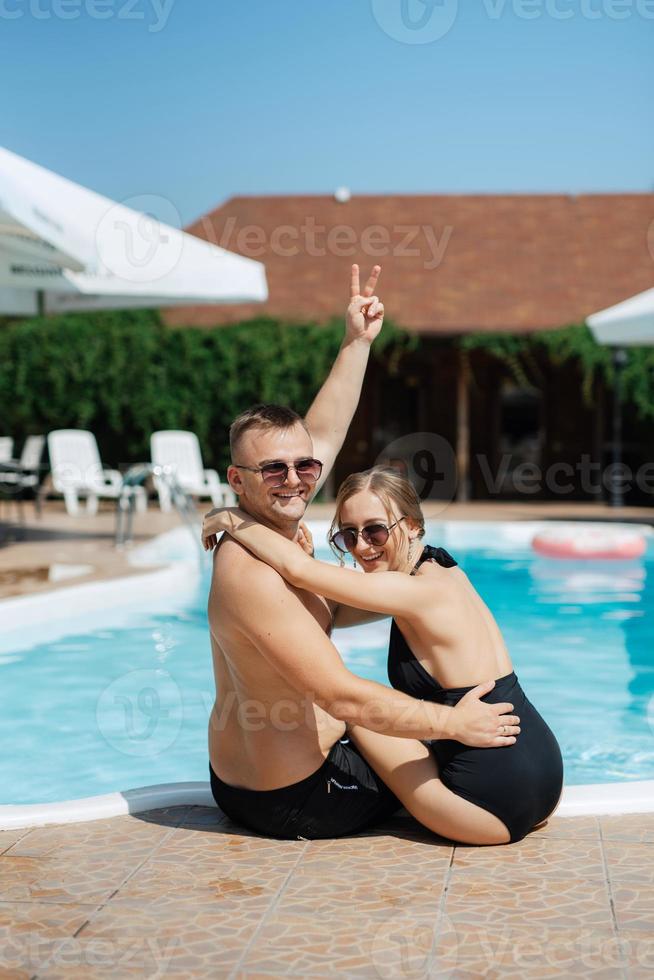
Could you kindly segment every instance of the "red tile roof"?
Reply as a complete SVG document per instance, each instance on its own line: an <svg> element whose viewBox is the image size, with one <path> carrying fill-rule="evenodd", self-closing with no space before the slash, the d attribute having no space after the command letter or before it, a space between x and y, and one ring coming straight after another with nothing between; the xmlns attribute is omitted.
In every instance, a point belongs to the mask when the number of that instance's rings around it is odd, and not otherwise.
<svg viewBox="0 0 654 980"><path fill-rule="evenodd" d="M206 326L232 322L263 314L299 321L322 321L345 311L350 263L357 261L365 272L377 261L383 268L379 289L389 317L402 326L421 332L451 334L480 330L532 331L581 322L591 313L654 286L654 194L601 194L593 195L468 195L354 196L344 204L326 196L234 197L186 230L223 247L265 262L270 292L268 303L222 307L189 307L167 311L168 323Z"/></svg>

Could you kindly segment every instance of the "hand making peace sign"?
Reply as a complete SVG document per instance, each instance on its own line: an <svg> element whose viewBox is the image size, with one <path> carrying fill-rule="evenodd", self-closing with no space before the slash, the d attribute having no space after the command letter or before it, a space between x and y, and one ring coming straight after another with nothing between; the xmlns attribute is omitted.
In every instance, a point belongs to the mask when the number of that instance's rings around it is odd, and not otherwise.
<svg viewBox="0 0 654 980"><path fill-rule="evenodd" d="M346 316L346 340L351 341L361 339L370 343L377 337L383 324L384 310L383 304L374 293L381 270L379 265L374 266L362 293L360 289L359 266L354 263L351 270L351 296Z"/></svg>

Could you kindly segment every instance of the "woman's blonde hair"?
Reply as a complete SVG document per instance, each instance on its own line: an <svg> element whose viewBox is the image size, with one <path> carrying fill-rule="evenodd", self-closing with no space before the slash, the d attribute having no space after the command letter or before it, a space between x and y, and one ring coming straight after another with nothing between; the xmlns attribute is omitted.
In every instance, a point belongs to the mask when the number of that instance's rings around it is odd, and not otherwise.
<svg viewBox="0 0 654 980"><path fill-rule="evenodd" d="M329 532L329 538L340 529L342 508L348 499L360 492L367 490L375 494L381 501L385 508L389 524L393 523L395 519L392 504L396 505L400 516L408 517L418 529L418 538L422 538L425 532L424 525L424 518L419 497L413 485L393 468L378 466L362 472L352 474L343 481L337 493L335 514ZM339 553L332 544L332 549L339 558Z"/></svg>

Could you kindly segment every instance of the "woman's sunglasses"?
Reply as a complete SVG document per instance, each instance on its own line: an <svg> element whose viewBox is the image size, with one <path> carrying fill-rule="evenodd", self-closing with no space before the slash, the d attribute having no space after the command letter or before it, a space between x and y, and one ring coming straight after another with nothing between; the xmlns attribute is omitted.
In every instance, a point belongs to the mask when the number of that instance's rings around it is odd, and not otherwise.
<svg viewBox="0 0 654 980"><path fill-rule="evenodd" d="M337 531L331 536L330 541L339 551L344 552L348 551L352 552L356 547L360 535L367 544L377 547L382 547L388 540L391 530L406 518L404 516L389 526L379 523L372 523L363 527L360 531L353 528L348 528Z"/></svg>
<svg viewBox="0 0 654 980"><path fill-rule="evenodd" d="M298 477L305 483L315 484L321 476L323 465L321 461L311 458L304 458L288 464L281 461L273 461L260 467L252 467L234 464L238 468L261 474L263 481L271 488L282 486L287 480L289 469L294 469Z"/></svg>

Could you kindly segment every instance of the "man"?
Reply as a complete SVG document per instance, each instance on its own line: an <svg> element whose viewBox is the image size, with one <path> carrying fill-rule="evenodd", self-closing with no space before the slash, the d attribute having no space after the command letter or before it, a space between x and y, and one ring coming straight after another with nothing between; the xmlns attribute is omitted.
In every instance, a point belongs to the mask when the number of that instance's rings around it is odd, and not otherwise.
<svg viewBox="0 0 654 980"><path fill-rule="evenodd" d="M397 810L400 804L345 736L347 722L390 735L420 739L453 738L471 745L511 744L513 737L497 741L499 715L511 709L510 705L487 704L478 700L493 684L478 687L454 709L418 700L349 672L329 638L335 609L323 598L289 586L272 568L256 559L232 538L224 536L215 552L209 615L217 697L209 722L210 776L217 804L235 821L267 835L288 838L335 837L353 833ZM361 293L358 266L353 266L345 338L330 374L304 420L290 409L260 405L238 417L230 429L232 463L226 475L244 510L285 537L300 542L299 526L309 501L325 479L341 447L357 405L371 345L383 325L384 306L374 292L381 269L376 266ZM514 726L518 719L502 718Z"/></svg>

